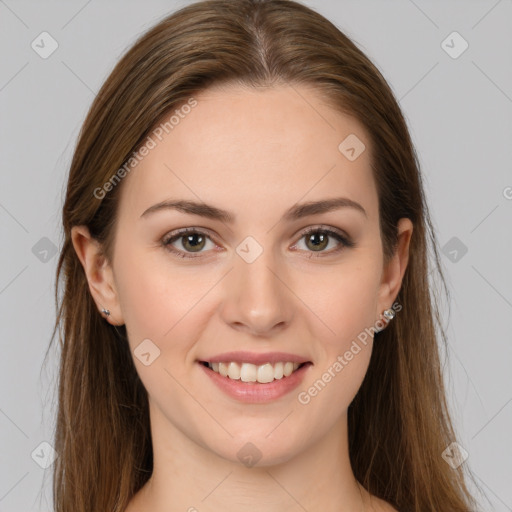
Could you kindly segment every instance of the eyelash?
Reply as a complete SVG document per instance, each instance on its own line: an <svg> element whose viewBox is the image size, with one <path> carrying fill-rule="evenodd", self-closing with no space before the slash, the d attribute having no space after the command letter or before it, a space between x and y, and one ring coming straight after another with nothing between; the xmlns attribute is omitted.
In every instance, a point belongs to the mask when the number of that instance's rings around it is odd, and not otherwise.
<svg viewBox="0 0 512 512"><path fill-rule="evenodd" d="M321 233L336 239L341 244L338 248L328 251L321 251L317 254L313 251L306 251L311 253L310 258L324 257L325 254L330 255L337 253L346 248L352 248L356 244L346 236L339 232L327 227L319 227L309 228L301 233L300 237L297 243L306 236L313 233ZM192 253L189 253L177 250L171 245L174 241L184 237L184 235L192 233L202 235L211 240L211 238L207 232L194 228L185 228L176 232L166 235L161 242L165 249L178 257L183 258L193 259L201 257L201 253L196 253L198 256L191 256Z"/></svg>

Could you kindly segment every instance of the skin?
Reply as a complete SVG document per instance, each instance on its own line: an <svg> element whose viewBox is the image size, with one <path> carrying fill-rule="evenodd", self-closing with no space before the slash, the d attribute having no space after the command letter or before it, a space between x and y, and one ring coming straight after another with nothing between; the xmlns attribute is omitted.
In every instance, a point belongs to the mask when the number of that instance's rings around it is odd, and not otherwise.
<svg viewBox="0 0 512 512"><path fill-rule="evenodd" d="M373 338L306 406L297 400L298 393L308 389L351 345L359 333L372 326L395 301L407 264L413 226L408 219L400 219L398 249L385 266L379 229L378 196L370 165L371 142L361 123L326 106L315 90L305 86L277 86L257 90L238 86L209 89L195 96L199 104L166 136L123 181L113 258L108 263L84 226L73 228L72 241L87 275L92 296L99 307L112 311L108 321L114 325L126 324L131 351L147 338L160 348L160 355L147 367L134 356L134 364L149 395L154 458L154 475L129 504L128 512L150 511L327 511L346 512L394 510L389 504L369 495L354 479L348 455L347 410L366 374L373 343ZM282 351L302 355L313 363L299 388L271 403L245 404L229 397L213 385L197 361L231 350ZM237 220L231 224L173 210L163 210L141 218L142 213L154 204L171 198L201 201L231 211ZM293 221L280 221L283 212L295 204L342 196L362 204L367 216L349 206ZM211 234L198 254L177 239L173 247L198 258L188 259L175 256L160 242L165 235L189 226ZM355 247L345 247L333 237L317 253L302 230L322 226L336 228L348 234ZM349 161L337 148L349 134L356 134L367 148L355 161ZM235 250L248 235L254 238L264 251L253 263L247 263ZM236 453L249 441L261 452L261 459L253 468L242 465Z"/></svg>

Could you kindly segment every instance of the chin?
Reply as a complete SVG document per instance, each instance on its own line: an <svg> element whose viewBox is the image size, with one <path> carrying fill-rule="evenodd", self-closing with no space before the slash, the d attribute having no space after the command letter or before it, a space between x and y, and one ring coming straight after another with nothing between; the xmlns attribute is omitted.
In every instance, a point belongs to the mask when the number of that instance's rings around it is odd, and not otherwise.
<svg viewBox="0 0 512 512"><path fill-rule="evenodd" d="M257 467L261 468L274 466L285 463L297 456L304 450L304 441L291 438L288 431L280 435L277 434L268 436L269 432L268 430L252 436L243 435L237 436L230 440L229 445L220 447L210 446L212 452L216 453L221 457L229 461L248 468Z"/></svg>

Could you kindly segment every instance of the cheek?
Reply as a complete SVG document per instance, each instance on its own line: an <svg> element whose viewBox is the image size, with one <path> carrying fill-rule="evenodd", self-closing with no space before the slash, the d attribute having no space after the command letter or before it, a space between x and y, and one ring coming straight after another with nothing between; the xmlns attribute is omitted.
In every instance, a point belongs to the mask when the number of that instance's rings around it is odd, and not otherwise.
<svg viewBox="0 0 512 512"><path fill-rule="evenodd" d="M213 284L207 276L202 280L192 273L192 268L173 268L156 252L151 256L138 257L135 252L119 259L116 263L116 283L119 294L119 299L130 342L133 347L148 337L160 346L173 338L173 346L179 347L179 339L184 339L177 335L182 329L187 329L190 335L191 324L190 319L194 314L195 307Z"/></svg>
<svg viewBox="0 0 512 512"><path fill-rule="evenodd" d="M307 418L322 418L326 427L335 423L347 410L357 393L366 375L371 357L373 344L373 332L371 328L375 325L374 315L375 295L370 286L363 288L360 281L358 286L353 289L350 299L344 295L349 288L339 289L341 299L333 306L334 310L326 322L335 333L318 339L317 363L313 368L311 374L298 391L297 400ZM315 428L314 421L308 424L310 428Z"/></svg>
<svg viewBox="0 0 512 512"><path fill-rule="evenodd" d="M140 378L152 399L165 410L165 404L174 403L178 411L186 408L188 397L183 392L179 383L188 382L193 364L193 349L203 327L201 319L206 319L205 308L208 290L214 286L215 281L208 276L200 279L188 269L177 269L167 265L165 259L156 254L137 257L137 253L133 252L117 262L116 281L118 285L119 298L133 360ZM151 354L143 359L146 353Z"/></svg>
<svg viewBox="0 0 512 512"><path fill-rule="evenodd" d="M319 286L310 291L304 302L314 305L313 310L327 328L323 327L317 322L318 332L324 333L316 337L318 350L316 354L318 363L307 382L302 386L297 397L300 404L315 417L319 416L325 418L326 423L332 422L349 406L356 394L366 374L371 356L373 340L373 328L378 319L375 315L377 303L377 293L380 276L380 268L377 260L361 257L356 264L340 268L335 278L331 276L318 282ZM314 337L314 329L310 334Z"/></svg>
<svg viewBox="0 0 512 512"><path fill-rule="evenodd" d="M361 259L357 264L345 266L341 265L323 276L316 275L314 284L309 276L302 277L299 286L301 299L314 313L318 319L318 332L322 336L326 350L330 352L341 350L364 329L374 325L376 320L375 313L377 304L380 273L378 265L375 261L365 261Z"/></svg>

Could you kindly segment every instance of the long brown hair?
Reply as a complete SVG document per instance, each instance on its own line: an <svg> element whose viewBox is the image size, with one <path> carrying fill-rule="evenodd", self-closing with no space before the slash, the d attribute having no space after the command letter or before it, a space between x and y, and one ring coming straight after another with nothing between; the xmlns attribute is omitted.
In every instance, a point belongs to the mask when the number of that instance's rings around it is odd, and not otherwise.
<svg viewBox="0 0 512 512"><path fill-rule="evenodd" d="M409 262L397 300L404 307L387 329L377 334L368 372L349 410L349 442L351 463L356 478L371 493L408 512L448 511L467 512L476 504L467 488L465 464L454 470L440 456L455 437L446 402L439 348L446 340L440 320L438 301L429 284L429 271L438 275L446 293L434 232L425 200L418 160L403 115L384 77L354 43L325 18L303 5L290 0L208 0L188 5L160 22L141 37L116 66L95 98L82 128L71 165L62 217L64 238L57 269L55 295L58 310L52 342L58 329L61 354L55 448L59 455L54 466L54 500L56 512L124 511L133 495L146 483L152 472L152 453L147 394L136 372L123 327L116 328L103 320L90 293L86 277L71 241L71 227L84 224L102 245L106 257L111 261L117 209L122 181L100 200L94 192L108 182L142 144L158 120L212 84L237 83L255 87L280 84L313 86L333 109L355 116L366 128L372 145L372 168L378 190L381 236L386 259L396 247L398 219L408 217L414 225ZM63 294L59 305L59 280L63 279Z"/></svg>

